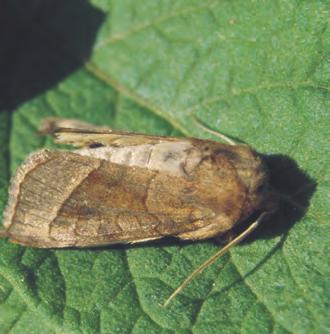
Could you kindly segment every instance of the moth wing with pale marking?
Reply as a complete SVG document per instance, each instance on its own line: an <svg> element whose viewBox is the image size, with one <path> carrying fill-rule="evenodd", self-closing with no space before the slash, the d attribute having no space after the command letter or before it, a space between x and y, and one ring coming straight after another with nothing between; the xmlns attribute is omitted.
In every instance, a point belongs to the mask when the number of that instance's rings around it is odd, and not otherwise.
<svg viewBox="0 0 330 334"><path fill-rule="evenodd" d="M266 172L260 159L251 148L245 145L231 146L207 140L154 136L109 130L73 120L57 120L47 123L44 132L52 133L59 142L82 147L74 152L45 150L33 153L18 170L11 183L9 200L4 219L5 234L11 241L34 247L85 247L119 243L131 243L161 238L165 236L176 236L183 239L205 239L228 231L237 223L262 206L263 194L258 189L267 182ZM80 126L85 129L68 129L68 125ZM61 124L64 128L58 129Z"/></svg>
<svg viewBox="0 0 330 334"><path fill-rule="evenodd" d="M182 138L163 136L150 135L132 132L129 132L117 130L113 130L107 127L99 126L73 119L51 118L45 118L42 123L39 130L40 134L53 136L56 143L72 145L72 146L77 147L115 146L117 147L141 145L142 144L155 144L161 142L172 142L181 141Z"/></svg>

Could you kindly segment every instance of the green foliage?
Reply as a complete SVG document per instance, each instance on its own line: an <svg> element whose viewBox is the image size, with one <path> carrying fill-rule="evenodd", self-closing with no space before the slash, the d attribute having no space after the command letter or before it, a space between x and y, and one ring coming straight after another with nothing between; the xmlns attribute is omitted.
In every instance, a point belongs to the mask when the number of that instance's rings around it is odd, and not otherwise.
<svg viewBox="0 0 330 334"><path fill-rule="evenodd" d="M0 333L196 333L327 333L330 329L327 311L330 294L326 279L329 274L327 210L328 173L327 139L329 119L328 90L329 66L327 62L329 42L326 1L230 1L94 0L88 5L83 1L59 1L57 7L50 1L44 2L29 1L23 24L41 34L44 30L42 54L37 43L31 45L37 49L20 55L25 67L19 71L11 64L13 83L4 93L0 115L0 211L4 207L9 176L30 152L45 146L53 147L49 140L36 134L40 120L47 116L70 117L127 130L166 135L180 134L211 138L192 122L193 113L209 127L245 141L262 153L289 155L307 175L309 180L290 189L290 199L299 204L298 195L308 201L311 194L308 210L291 224L287 224L293 213L285 211L270 222L267 233L258 233L254 239L237 247L199 277L165 309L159 307L179 283L200 263L214 253L218 247L211 241L193 244L167 243L158 242L130 247L113 247L89 250L48 250L28 249L0 239ZM38 71L38 66L32 60L36 53L42 59L47 59L50 71ZM89 53L84 36L87 32L92 53L89 61L81 67L81 59ZM18 60L14 57L6 57L6 62ZM28 73L28 80L21 80L23 73ZM98 30L94 43L92 29ZM280 168L279 183L285 171ZM311 193L316 181L318 190ZM288 227L277 230L277 224ZM16 109L9 113L9 106Z"/></svg>

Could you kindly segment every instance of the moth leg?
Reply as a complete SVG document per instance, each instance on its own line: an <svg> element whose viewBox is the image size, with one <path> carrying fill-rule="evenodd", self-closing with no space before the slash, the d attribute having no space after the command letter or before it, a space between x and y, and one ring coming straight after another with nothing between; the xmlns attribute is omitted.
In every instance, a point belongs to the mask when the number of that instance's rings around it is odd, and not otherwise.
<svg viewBox="0 0 330 334"><path fill-rule="evenodd" d="M216 136L222 140L226 142L231 145L236 145L238 144L227 136L221 133L208 128L199 121L195 115L193 115L191 116L195 124L204 131Z"/></svg>
<svg viewBox="0 0 330 334"><path fill-rule="evenodd" d="M234 223L231 218L224 214L223 215L219 215L207 225L202 227L199 227L192 231L186 232L181 233L175 236L184 240L202 240L216 237L223 234L232 229ZM199 221L195 221L196 226L198 226ZM206 224L203 224L203 219L201 219L202 226Z"/></svg>
<svg viewBox="0 0 330 334"><path fill-rule="evenodd" d="M196 229L195 231L185 232L177 235L176 237L177 237L183 240L202 240L217 237L219 234L224 232L224 229L219 230L219 226L216 222L207 226L200 228ZM223 225L228 227L228 229L231 224L230 225L230 221L223 220Z"/></svg>

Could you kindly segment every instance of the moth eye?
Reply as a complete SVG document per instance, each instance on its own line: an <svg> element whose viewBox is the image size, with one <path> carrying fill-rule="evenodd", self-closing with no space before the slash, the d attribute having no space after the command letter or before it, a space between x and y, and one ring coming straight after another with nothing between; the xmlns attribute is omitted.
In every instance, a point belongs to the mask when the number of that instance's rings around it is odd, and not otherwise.
<svg viewBox="0 0 330 334"><path fill-rule="evenodd" d="M91 149L96 148L103 147L104 145L100 143L91 143L89 146L89 148L93 148Z"/></svg>

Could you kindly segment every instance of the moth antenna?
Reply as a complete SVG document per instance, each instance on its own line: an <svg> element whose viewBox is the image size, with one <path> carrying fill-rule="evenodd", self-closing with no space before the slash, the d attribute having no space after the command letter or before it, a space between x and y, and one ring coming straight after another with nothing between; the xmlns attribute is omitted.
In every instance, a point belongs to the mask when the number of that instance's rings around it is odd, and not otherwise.
<svg viewBox="0 0 330 334"><path fill-rule="evenodd" d="M237 143L225 135L221 133L210 129L201 123L195 115L193 115L191 116L195 124L204 131L216 136L229 144L234 146L238 144Z"/></svg>
<svg viewBox="0 0 330 334"><path fill-rule="evenodd" d="M217 259L223 255L232 247L238 244L250 234L257 228L264 217L270 213L266 211L261 214L256 221L252 223L249 227L226 245L222 249L218 251L208 259L190 274L174 292L168 298L163 305L164 308L168 306L171 301L197 276L201 273L209 266L214 263Z"/></svg>

